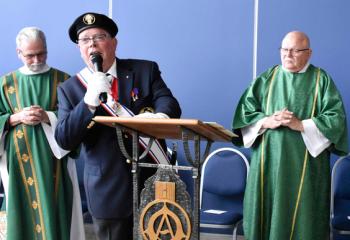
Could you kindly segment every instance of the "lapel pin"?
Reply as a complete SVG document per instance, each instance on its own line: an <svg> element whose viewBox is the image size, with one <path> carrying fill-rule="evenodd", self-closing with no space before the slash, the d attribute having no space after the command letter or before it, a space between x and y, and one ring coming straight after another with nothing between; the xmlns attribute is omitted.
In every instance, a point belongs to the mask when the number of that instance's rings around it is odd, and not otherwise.
<svg viewBox="0 0 350 240"><path fill-rule="evenodd" d="M138 88L133 88L131 92L131 96L134 102L135 101L139 98L138 97L139 92Z"/></svg>

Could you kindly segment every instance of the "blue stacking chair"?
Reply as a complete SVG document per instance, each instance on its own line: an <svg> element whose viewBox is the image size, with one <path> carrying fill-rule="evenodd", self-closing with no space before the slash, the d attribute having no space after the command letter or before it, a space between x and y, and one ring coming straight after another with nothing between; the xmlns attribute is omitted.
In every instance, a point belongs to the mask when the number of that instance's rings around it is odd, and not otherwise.
<svg viewBox="0 0 350 240"><path fill-rule="evenodd" d="M335 237L337 236L342 239L347 235L346 239L350 239L350 153L347 156L339 158L335 163L332 170L331 183L331 204L330 217L331 235L331 239L336 239Z"/></svg>
<svg viewBox="0 0 350 240"><path fill-rule="evenodd" d="M233 239L237 239L237 227L241 226L243 217L243 201L246 182L249 169L249 163L245 155L238 150L233 148L220 148L208 155L203 164L201 174L200 199L200 232L206 234L216 234L233 235Z"/></svg>

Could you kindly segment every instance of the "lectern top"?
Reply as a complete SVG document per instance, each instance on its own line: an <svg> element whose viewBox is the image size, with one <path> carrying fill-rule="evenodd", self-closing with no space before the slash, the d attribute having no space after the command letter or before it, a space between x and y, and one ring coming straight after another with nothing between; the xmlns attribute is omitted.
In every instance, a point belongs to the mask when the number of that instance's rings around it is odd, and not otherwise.
<svg viewBox="0 0 350 240"><path fill-rule="evenodd" d="M203 122L199 120L195 119L156 119L144 118L122 117L96 116L93 120L96 122L104 124L109 126L114 127L118 125L138 132L142 135L153 137L160 139L182 139L182 133L184 129L188 129L188 135L189 139L193 139L194 135L199 135L208 139L212 141L229 142L232 138L238 136L233 133L222 126L214 122Z"/></svg>

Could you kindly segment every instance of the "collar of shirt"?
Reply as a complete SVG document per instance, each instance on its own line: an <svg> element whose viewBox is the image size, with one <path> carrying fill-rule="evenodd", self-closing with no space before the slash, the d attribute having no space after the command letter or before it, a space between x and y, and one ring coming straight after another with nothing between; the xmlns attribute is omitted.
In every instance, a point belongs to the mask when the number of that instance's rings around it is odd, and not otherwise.
<svg viewBox="0 0 350 240"><path fill-rule="evenodd" d="M306 72L306 71L310 64L308 61L307 64L302 68L304 69L302 69L298 72L296 73L302 73ZM282 64L282 69L287 72L291 72L290 71L283 67L283 66Z"/></svg>
<svg viewBox="0 0 350 240"><path fill-rule="evenodd" d="M19 67L19 71L23 74L28 75L32 75L39 74L49 71L51 67L49 67L46 63L42 70L35 72L31 70L25 65L20 68Z"/></svg>
<svg viewBox="0 0 350 240"><path fill-rule="evenodd" d="M115 59L111 67L107 72L108 73L114 77L117 78L117 64L116 59Z"/></svg>

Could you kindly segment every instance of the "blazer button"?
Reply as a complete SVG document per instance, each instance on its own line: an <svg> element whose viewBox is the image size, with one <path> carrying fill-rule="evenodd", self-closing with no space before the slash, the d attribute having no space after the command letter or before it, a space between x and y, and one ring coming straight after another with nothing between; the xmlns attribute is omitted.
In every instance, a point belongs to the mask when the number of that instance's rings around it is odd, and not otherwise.
<svg viewBox="0 0 350 240"><path fill-rule="evenodd" d="M87 129L89 129L93 127L95 123L94 121L91 121L87 127Z"/></svg>

